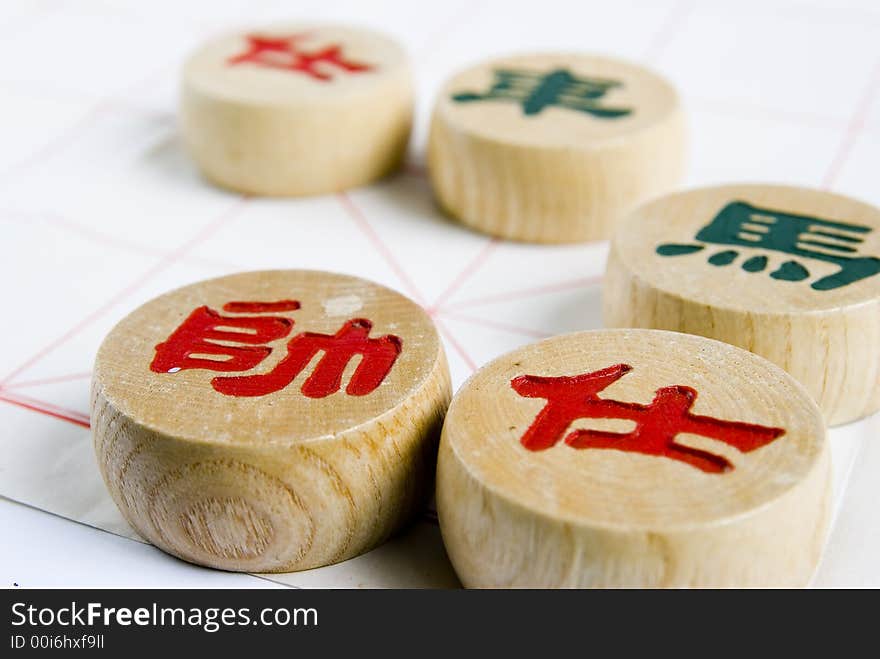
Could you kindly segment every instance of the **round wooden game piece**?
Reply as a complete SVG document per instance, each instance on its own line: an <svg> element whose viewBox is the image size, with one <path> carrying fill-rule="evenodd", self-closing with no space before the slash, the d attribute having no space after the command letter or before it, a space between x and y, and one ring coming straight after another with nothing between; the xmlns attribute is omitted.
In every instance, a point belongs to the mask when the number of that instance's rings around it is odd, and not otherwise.
<svg viewBox="0 0 880 659"><path fill-rule="evenodd" d="M105 339L97 356L92 387L92 428L99 466L114 501L137 532L159 548L193 563L235 571L270 572L301 570L338 562L364 552L385 539L423 505L430 492L441 423L451 392L445 355L431 319L414 302L388 289L350 276L293 270L243 273L193 284L152 300L122 320Z"/></svg>
<svg viewBox="0 0 880 659"><path fill-rule="evenodd" d="M603 313L606 326L668 329L702 335L746 348L778 364L800 381L819 404L831 426L848 422L880 410L880 210L860 202L824 191L767 185L732 185L691 191L662 198L642 207L621 224L612 242L603 289Z"/></svg>
<svg viewBox="0 0 880 659"><path fill-rule="evenodd" d="M462 582L469 587L695 587L798 586L808 583L821 555L829 518L830 462L821 412L799 383L774 364L739 348L697 336L652 330L594 330L555 337L506 354L478 371L453 398L442 433L437 476L437 504L442 532L449 556Z"/></svg>
<svg viewBox="0 0 880 659"><path fill-rule="evenodd" d="M190 152L207 179L221 186L246 193L281 196L325 194L368 183L396 169L404 155L412 123L413 93L409 66L404 51L387 37L366 30L332 25L284 25L239 32L208 43L191 56L184 67L181 112L184 138Z"/></svg>
<svg viewBox="0 0 880 659"><path fill-rule="evenodd" d="M504 238L545 243L573 242L607 238L619 217L642 201L666 192L681 179L684 167L685 126L678 96L672 86L658 75L630 62L593 56L546 54L503 58L476 66L453 77L440 92L432 119L428 155L430 175L437 201L448 213L473 229Z"/></svg>

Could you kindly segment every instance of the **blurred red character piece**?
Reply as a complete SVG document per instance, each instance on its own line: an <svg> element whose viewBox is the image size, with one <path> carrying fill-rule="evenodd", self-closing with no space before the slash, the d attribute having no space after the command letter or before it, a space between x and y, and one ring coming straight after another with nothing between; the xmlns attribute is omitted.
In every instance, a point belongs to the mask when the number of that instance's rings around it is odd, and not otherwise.
<svg viewBox="0 0 880 659"><path fill-rule="evenodd" d="M335 68L351 73L357 73L372 70L370 65L345 59L340 45L333 45L311 52L305 52L297 44L311 35L305 34L296 34L284 37L265 37L257 35L247 35L248 50L227 60L228 65L235 65L247 63L272 68L303 73L317 80L328 81L332 79L331 69Z"/></svg>
<svg viewBox="0 0 880 659"><path fill-rule="evenodd" d="M240 397L261 396L279 391L290 385L320 352L321 357L301 388L303 395L313 398L324 397L340 391L344 371L353 358L361 357L346 388L347 395L360 396L371 393L383 382L402 350L402 340L393 334L370 339L371 321L361 318L348 320L335 335L305 332L292 336L287 345L287 354L271 371L255 374L214 377L212 387L222 394ZM242 372L255 368L274 351L267 343L287 337L295 322L283 316L224 316L206 306L201 306L191 313L167 340L157 345L150 369L158 373L173 373L188 369L204 369L223 372ZM278 302L229 302L223 309L231 313L260 313L294 311L300 307L298 301L287 300Z"/></svg>
<svg viewBox="0 0 880 659"><path fill-rule="evenodd" d="M697 398L697 390L681 385L659 388L649 405L599 398L597 394L633 369L624 363L577 376L545 377L525 375L513 379L510 386L523 397L544 398L547 402L522 437L521 444L532 452L550 448L564 438L565 443L576 449L612 449L665 457L684 462L707 473L719 473L732 470L734 466L723 456L677 443L676 436L681 433L689 433L721 441L743 452L749 452L766 445L784 434L784 429L719 419L693 414L690 410ZM589 418L604 418L630 420L636 424L632 431L625 433L580 429L565 433L573 421Z"/></svg>

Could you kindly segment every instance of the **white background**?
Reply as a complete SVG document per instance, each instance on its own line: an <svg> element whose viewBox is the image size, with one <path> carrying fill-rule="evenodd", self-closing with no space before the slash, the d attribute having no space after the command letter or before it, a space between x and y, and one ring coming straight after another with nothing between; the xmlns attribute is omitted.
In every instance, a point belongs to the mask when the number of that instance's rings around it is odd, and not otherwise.
<svg viewBox="0 0 880 659"><path fill-rule="evenodd" d="M792 0L720 2L630 1L601 2L401 1L297 2L228 0L131 2L3 0L0 12L0 297L3 307L0 335L0 585L191 586L278 586L262 577L228 574L189 566L135 540L105 493L92 458L87 423L89 372L96 348L113 323L149 298L185 283L243 269L308 266L358 274L396 288L430 308L442 330L456 386L478 365L518 345L556 332L599 327L598 304L605 243L550 248L493 241L447 222L434 208L423 172L425 134L434 92L454 70L490 55L539 49L594 51L642 61L668 76L683 93L692 129L689 185L736 181L784 182L828 188L880 205L880 3L873 1ZM377 185L340 195L301 200L246 200L203 184L180 147L175 120L178 71L186 53L215 32L280 20L325 18L375 27L395 35L411 52L419 91L417 124L407 171ZM880 519L873 504L880 494L877 416L831 433L838 514L816 585L880 586ZM382 549L340 566L274 578L289 586L455 585L434 525L423 521Z"/></svg>

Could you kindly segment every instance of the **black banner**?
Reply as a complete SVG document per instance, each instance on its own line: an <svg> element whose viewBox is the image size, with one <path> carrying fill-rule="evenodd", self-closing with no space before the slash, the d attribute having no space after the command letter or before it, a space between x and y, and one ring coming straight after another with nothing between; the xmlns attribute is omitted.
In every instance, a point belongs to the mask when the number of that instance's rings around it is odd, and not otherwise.
<svg viewBox="0 0 880 659"><path fill-rule="evenodd" d="M112 657L124 652L187 649L236 651L267 647L286 647L298 654L306 650L326 653L335 649L376 654L422 654L422 649L457 653L477 640L491 643L494 651L533 649L542 658L550 648L581 647L612 639L617 653L647 642L662 645L691 640L706 633L724 638L725 646L738 639L730 637L732 629L746 630L751 639L782 631L785 622L770 610L790 609L795 596L808 608L804 593L712 591L347 591L307 590L8 590L3 591L5 631L0 656L9 657L36 650L109 652ZM798 625L802 630L810 618L802 616ZM735 613L740 607L750 613Z"/></svg>

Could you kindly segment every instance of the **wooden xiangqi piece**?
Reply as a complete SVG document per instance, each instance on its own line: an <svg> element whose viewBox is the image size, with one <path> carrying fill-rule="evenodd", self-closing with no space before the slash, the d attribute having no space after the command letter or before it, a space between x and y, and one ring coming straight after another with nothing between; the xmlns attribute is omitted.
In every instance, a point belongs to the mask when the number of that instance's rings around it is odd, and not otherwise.
<svg viewBox="0 0 880 659"><path fill-rule="evenodd" d="M823 191L769 185L733 185L689 191L659 199L637 210L619 228L612 242L603 289L603 315L606 326L658 328L698 334L743 347L780 365L802 383L819 404L831 425L849 422L880 410L880 210L863 203Z"/></svg>
<svg viewBox="0 0 880 659"><path fill-rule="evenodd" d="M137 532L163 550L192 562L232 571L290 571L317 567L349 558L376 546L417 511L430 492L440 426L451 394L449 376L441 343L429 317L412 301L379 285L347 276L311 271L272 271L245 273L197 283L159 297L134 311L114 328L100 347L92 380L92 424L98 463L112 497Z"/></svg>
<svg viewBox="0 0 880 659"><path fill-rule="evenodd" d="M366 30L330 25L303 25L293 24L238 32L206 44L189 58L184 68L181 107L183 134L187 147L205 176L216 184L245 193L284 196L324 194L368 183L392 171L403 159L412 123L413 90L408 62L402 49L386 37Z"/></svg>
<svg viewBox="0 0 880 659"><path fill-rule="evenodd" d="M803 586L811 579L824 545L830 510L830 464L822 413L800 385L776 365L738 348L696 336L652 330L597 330L555 337L506 354L478 371L454 397L443 428L437 474L437 506L446 549L462 582L468 587L666 587Z"/></svg>
<svg viewBox="0 0 880 659"><path fill-rule="evenodd" d="M678 94L665 80L642 67L619 60L583 55L533 55L504 58L476 66L452 78L439 93L432 120L428 154L431 181L439 204L451 215L474 229L505 238L546 243L573 242L607 238L618 218L641 202L666 192L678 182L684 170L685 128Z"/></svg>

